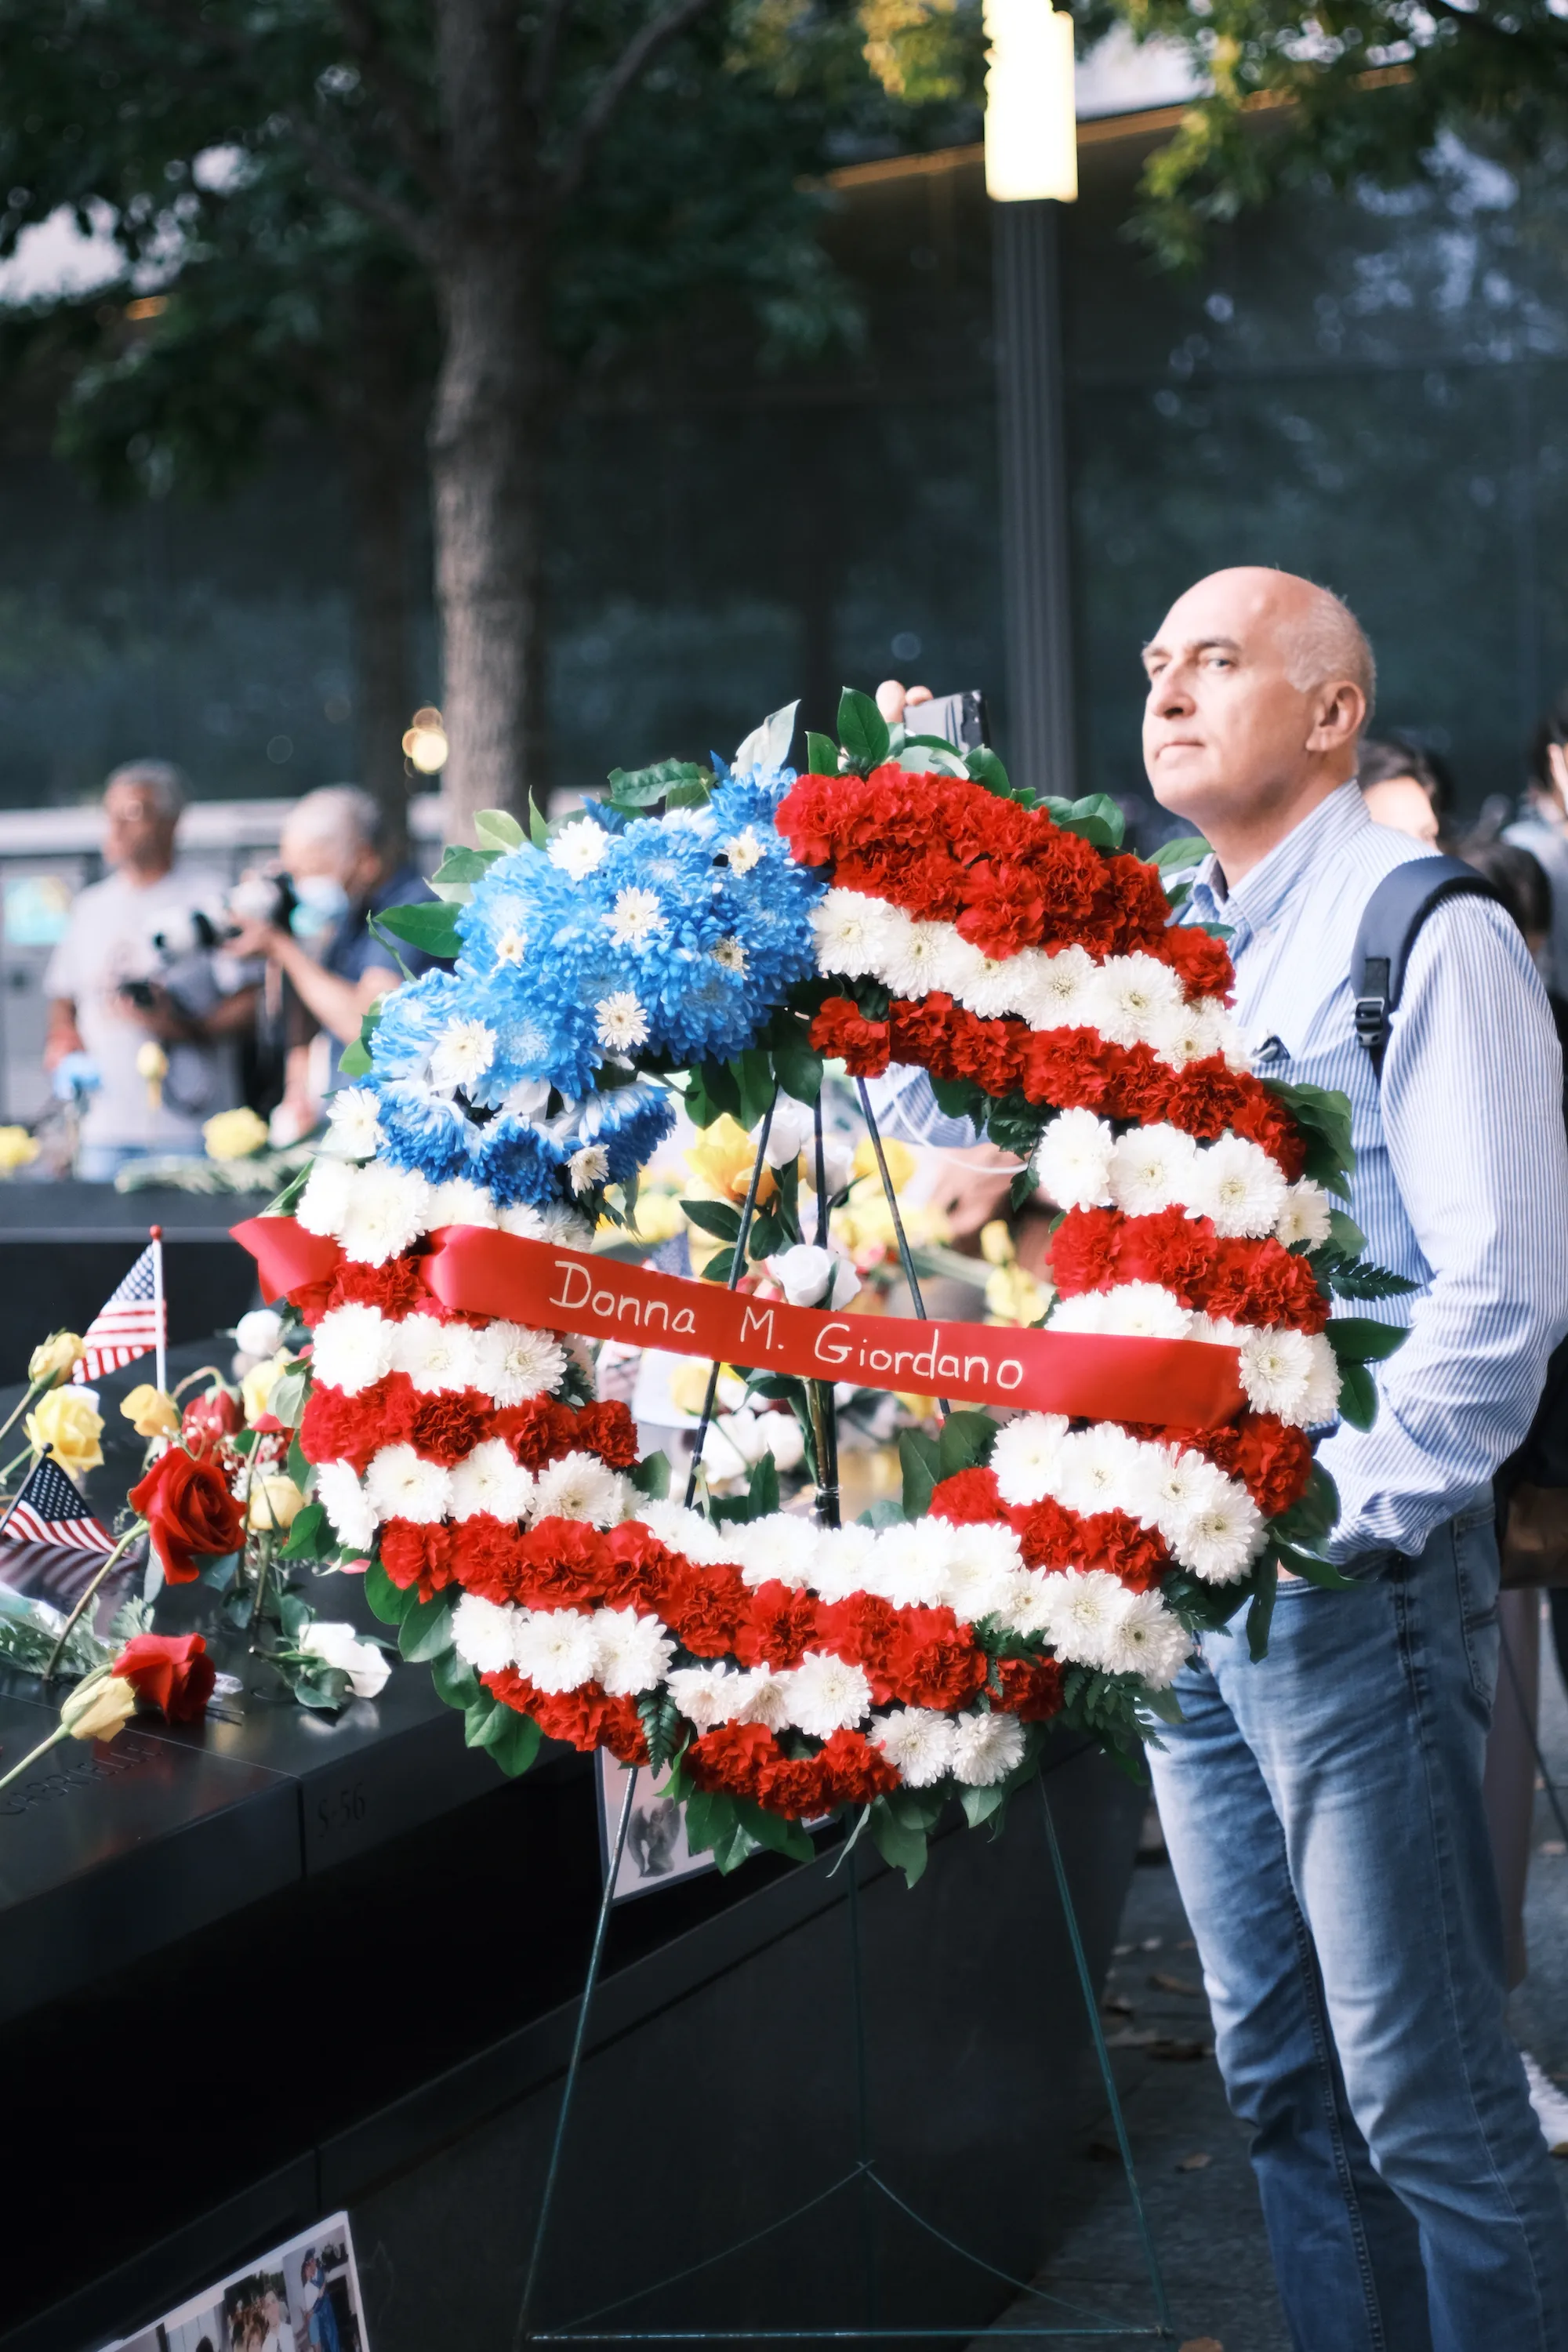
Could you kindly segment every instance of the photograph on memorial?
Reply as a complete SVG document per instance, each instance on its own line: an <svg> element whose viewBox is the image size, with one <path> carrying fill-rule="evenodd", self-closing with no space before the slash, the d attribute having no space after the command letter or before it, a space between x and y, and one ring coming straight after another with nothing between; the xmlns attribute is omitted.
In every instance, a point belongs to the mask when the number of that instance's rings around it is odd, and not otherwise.
<svg viewBox="0 0 1568 2352"><path fill-rule="evenodd" d="M347 2214L337 2213L254 2260L226 2279L207 2287L138 2334L103 2347L103 2352L369 2352Z"/></svg>
<svg viewBox="0 0 1568 2352"><path fill-rule="evenodd" d="M687 1837L684 1805L668 1795L669 1769L656 1774L645 1769L640 1776L616 1881L615 1900L618 1902L711 1870L715 1865L711 1853L692 1853ZM603 1749L598 1754L601 1841L605 1867L614 1850L630 1771Z"/></svg>

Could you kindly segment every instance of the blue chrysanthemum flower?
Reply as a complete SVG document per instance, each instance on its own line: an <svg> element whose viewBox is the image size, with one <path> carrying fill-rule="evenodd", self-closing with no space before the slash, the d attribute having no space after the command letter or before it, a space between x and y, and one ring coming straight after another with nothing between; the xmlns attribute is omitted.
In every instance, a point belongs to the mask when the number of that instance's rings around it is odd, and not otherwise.
<svg viewBox="0 0 1568 2352"><path fill-rule="evenodd" d="M473 1172L473 1152L481 1132L456 1104L444 1100L421 1086L395 1082L378 1089L378 1110L384 1139L382 1154L398 1167L417 1171L434 1183Z"/></svg>
<svg viewBox="0 0 1568 2352"><path fill-rule="evenodd" d="M562 1172L564 1156L558 1142L535 1123L504 1114L477 1130L478 1147L473 1173L487 1186L499 1207L524 1204L541 1209L559 1202L562 1196Z"/></svg>

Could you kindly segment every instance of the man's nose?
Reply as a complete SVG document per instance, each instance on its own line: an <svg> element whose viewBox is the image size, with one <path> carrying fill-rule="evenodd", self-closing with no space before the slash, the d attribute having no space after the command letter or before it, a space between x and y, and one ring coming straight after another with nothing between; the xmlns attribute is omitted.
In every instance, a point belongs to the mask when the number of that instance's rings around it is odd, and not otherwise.
<svg viewBox="0 0 1568 2352"><path fill-rule="evenodd" d="M1191 682L1184 673L1173 669L1155 681L1151 688L1149 705L1152 715L1173 718L1190 715L1194 707Z"/></svg>

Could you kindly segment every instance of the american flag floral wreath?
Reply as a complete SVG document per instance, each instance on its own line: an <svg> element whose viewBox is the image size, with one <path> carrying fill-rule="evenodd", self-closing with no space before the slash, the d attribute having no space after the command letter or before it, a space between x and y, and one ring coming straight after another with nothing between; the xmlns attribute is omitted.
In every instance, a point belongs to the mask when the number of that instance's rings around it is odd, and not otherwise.
<svg viewBox="0 0 1568 2352"><path fill-rule="evenodd" d="M1222 940L1172 921L1183 891L1121 846L1121 817L1109 800L1035 803L995 759L889 730L867 696L845 694L837 742L808 736L809 773L785 768L794 711L763 723L733 761L615 773L608 801L527 838L510 817L481 816L479 848L447 852L435 905L397 910L387 926L456 965L402 987L374 1014L321 1157L282 1209L333 1250L330 1272L290 1291L313 1342L289 1393L314 1496L290 1549L331 1561L365 1559L370 1602L504 1770L525 1770L545 1737L673 1771L691 1843L730 1868L761 1847L807 1855L801 1821L849 1808L911 1877L943 1806L956 1798L972 1825L996 1819L1056 1728L1088 1733L1125 1760L1173 1713L1170 1686L1198 1634L1248 1607L1248 1637L1261 1655L1279 1570L1340 1582L1316 1551L1337 1511L1311 1432L1375 1410L1368 1364L1399 1343L1396 1324L1330 1311L1337 1298L1391 1298L1404 1285L1362 1262L1362 1237L1336 1200L1352 1160L1344 1100L1256 1078L1226 1006L1232 973ZM1020 1159L1019 1198L1041 1185L1062 1211L1051 1244L1053 1330L1202 1340L1236 1350L1246 1410L1206 1431L955 1410L934 1438L905 1433L903 1503L843 1528L783 1511L765 1461L746 1496L700 1512L670 1500L662 1456L643 1464L626 1407L595 1400L564 1334L442 1307L420 1276L431 1234L462 1223L586 1247L598 1217L632 1218L638 1170L670 1123L676 1090L699 1124L812 1104L828 1055L857 1075L921 1065L942 1100ZM732 1281L808 1231L810 1150L772 1171L767 1205L748 1223L728 1209L712 1276ZM825 1439L816 1382L770 1381L800 1414L814 1472Z"/></svg>

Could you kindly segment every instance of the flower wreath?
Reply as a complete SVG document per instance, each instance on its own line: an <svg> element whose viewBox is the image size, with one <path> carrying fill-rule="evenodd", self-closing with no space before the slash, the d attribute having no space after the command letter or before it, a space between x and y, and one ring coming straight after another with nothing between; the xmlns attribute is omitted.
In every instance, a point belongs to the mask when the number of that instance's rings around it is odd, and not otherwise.
<svg viewBox="0 0 1568 2352"><path fill-rule="evenodd" d="M1336 1509L1308 1432L1340 1412L1367 1417L1366 1360L1398 1340L1389 1326L1328 1314L1331 1288L1384 1296L1394 1283L1356 1265L1361 1238L1329 1197L1349 1155L1339 1101L1253 1078L1226 1007L1231 968L1219 940L1177 927L1158 870L1121 853L1112 803L1033 804L1012 793L992 754L921 772L862 696L831 772L791 775L773 721L735 776L663 768L542 843L451 854L438 877L458 965L393 995L293 1213L340 1251L331 1276L289 1293L314 1333L299 1420L323 1558L365 1556L370 1601L507 1769L524 1769L544 1735L664 1769L687 1806L689 1840L728 1867L762 1845L808 1853L801 1820L861 1806L883 1851L912 1873L951 1795L979 1822L1036 1767L1047 1726L1071 1726L1126 1752L1151 1735L1195 1635L1249 1601L1258 1652L1279 1566L1338 1581L1311 1549ZM1234 1424L1204 1433L954 1412L936 1440L906 1434L904 1507L896 1523L838 1528L742 1501L710 1518L664 1498L624 1406L596 1402L562 1336L441 1307L420 1280L426 1236L453 1223L585 1244L592 1215L668 1122L661 1073L697 1065L687 1101L714 1109L762 1050L799 1092L818 1053L863 1074L921 1064L943 1103L1016 1151L1064 1211L1051 1246L1055 1328L1203 1339L1237 1349L1248 1408ZM648 778L686 803L656 822L636 812Z"/></svg>

